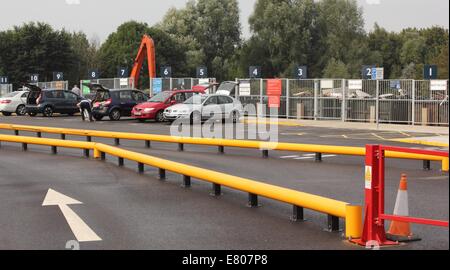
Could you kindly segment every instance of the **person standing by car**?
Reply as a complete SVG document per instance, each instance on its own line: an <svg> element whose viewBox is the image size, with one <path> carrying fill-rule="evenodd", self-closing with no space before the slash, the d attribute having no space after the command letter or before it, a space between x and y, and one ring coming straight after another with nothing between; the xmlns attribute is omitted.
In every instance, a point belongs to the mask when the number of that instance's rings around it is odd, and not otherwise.
<svg viewBox="0 0 450 270"><path fill-rule="evenodd" d="M92 109L92 107L96 99L95 97L93 100L92 100L87 97L84 99L79 103L76 105L80 108L81 118L82 116L82 121L86 121L87 119L91 122L93 122Z"/></svg>
<svg viewBox="0 0 450 270"><path fill-rule="evenodd" d="M82 97L82 92L80 88L79 89L78 85L74 85L74 86L71 91L81 97Z"/></svg>

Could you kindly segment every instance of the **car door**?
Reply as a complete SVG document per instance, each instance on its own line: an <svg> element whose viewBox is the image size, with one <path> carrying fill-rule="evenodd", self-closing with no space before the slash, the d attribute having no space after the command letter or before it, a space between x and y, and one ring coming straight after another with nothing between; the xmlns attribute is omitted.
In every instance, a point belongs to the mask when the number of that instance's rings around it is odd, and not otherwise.
<svg viewBox="0 0 450 270"><path fill-rule="evenodd" d="M222 116L224 117L228 117L230 115L234 108L233 99L227 96L219 96L218 98L220 106L222 110L223 114Z"/></svg>
<svg viewBox="0 0 450 270"><path fill-rule="evenodd" d="M122 115L126 116L130 116L131 114L132 108L137 104L135 100L133 100L132 93L132 91L130 90L123 90L119 92L120 106L122 113Z"/></svg>
<svg viewBox="0 0 450 270"><path fill-rule="evenodd" d="M207 98L203 104L202 109L202 118L204 119L208 119L214 116L215 117L221 117L222 112L221 111L220 106L218 103L218 97L216 96L211 96Z"/></svg>
<svg viewBox="0 0 450 270"><path fill-rule="evenodd" d="M75 94L71 92L67 91L64 91L65 103L65 111L68 113L74 113L78 111L77 106L79 99L79 97Z"/></svg>
<svg viewBox="0 0 450 270"><path fill-rule="evenodd" d="M68 106L66 103L64 94L62 90L53 90L51 91L46 92L46 96L49 103L54 107L54 111L58 113L66 113L67 111Z"/></svg>

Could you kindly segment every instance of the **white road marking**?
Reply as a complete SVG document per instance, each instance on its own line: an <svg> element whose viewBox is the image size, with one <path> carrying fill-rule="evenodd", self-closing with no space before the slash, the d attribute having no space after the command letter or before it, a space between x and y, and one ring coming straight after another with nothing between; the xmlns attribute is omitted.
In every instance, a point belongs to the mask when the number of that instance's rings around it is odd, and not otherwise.
<svg viewBox="0 0 450 270"><path fill-rule="evenodd" d="M52 189L49 189L45 198L41 206L51 206L58 205L72 231L79 242L101 241L102 240L73 210L67 206L73 204L83 204L83 203L58 192Z"/></svg>

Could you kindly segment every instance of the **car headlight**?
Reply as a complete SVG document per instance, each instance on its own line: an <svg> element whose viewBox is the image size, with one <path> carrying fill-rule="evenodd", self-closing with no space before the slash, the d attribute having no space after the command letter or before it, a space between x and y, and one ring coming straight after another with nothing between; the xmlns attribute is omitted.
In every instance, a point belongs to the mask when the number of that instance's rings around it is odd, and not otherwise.
<svg viewBox="0 0 450 270"><path fill-rule="evenodd" d="M146 108L145 107L144 112L149 113L147 112L151 112L155 109L153 108Z"/></svg>

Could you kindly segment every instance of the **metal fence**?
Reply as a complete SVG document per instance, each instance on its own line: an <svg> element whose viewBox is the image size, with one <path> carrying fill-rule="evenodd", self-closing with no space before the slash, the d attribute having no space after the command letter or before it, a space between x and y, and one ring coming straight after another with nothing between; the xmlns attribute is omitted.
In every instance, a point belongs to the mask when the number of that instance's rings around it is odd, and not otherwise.
<svg viewBox="0 0 450 270"><path fill-rule="evenodd" d="M102 85L106 88L111 89L135 89L134 80L133 78L100 78L102 79L97 79L81 80L80 83L81 89L82 87L83 94L86 94L90 92L90 90L85 84L93 83Z"/></svg>
<svg viewBox="0 0 450 270"><path fill-rule="evenodd" d="M43 89L52 89L63 90L67 90L69 89L69 85L68 81L53 81L49 82L39 82L34 84Z"/></svg>
<svg viewBox="0 0 450 270"><path fill-rule="evenodd" d="M156 93L160 91L174 90L190 89L194 86L200 84L209 84L217 82L215 78L183 78L155 78L150 81L150 93ZM158 84L155 83L159 80Z"/></svg>
<svg viewBox="0 0 450 270"><path fill-rule="evenodd" d="M13 88L12 84L0 84L0 97L1 97L11 92L12 92Z"/></svg>
<svg viewBox="0 0 450 270"><path fill-rule="evenodd" d="M449 108L448 93L448 80L355 80L333 79L309 79L305 80L287 79L282 79L282 89L278 117L286 118L320 120L333 120L378 123L437 125L448 126L449 121L448 112ZM268 116L267 79L236 79L240 83L236 95L244 105L252 104L260 108L257 114L263 116Z"/></svg>

